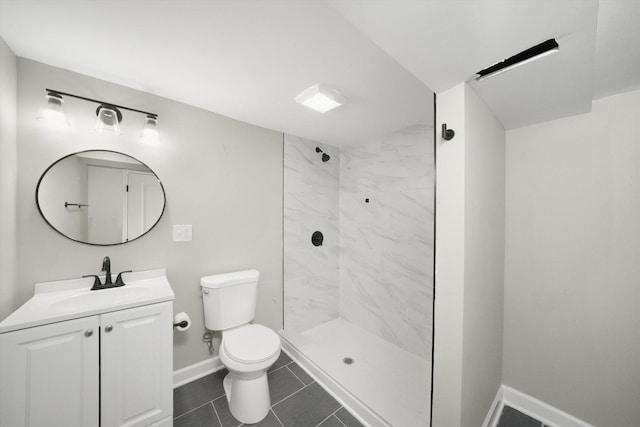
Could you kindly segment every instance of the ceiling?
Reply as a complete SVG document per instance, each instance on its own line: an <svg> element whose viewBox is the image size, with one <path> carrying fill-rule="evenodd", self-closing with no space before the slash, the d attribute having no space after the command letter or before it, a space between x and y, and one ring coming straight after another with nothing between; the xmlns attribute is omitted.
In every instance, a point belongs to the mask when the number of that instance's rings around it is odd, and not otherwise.
<svg viewBox="0 0 640 427"><path fill-rule="evenodd" d="M269 0L219 1L189 0L0 0L0 34L16 55L159 95L253 124L335 145L365 142L413 124L431 124L433 119L433 91L440 92L467 80L507 129L590 111L591 100L640 87L640 0L377 0L275 1ZM477 83L473 78L477 71L554 36L560 44L560 52L504 74ZM335 88L348 98L348 104L322 115L294 103L296 94L318 82Z"/></svg>

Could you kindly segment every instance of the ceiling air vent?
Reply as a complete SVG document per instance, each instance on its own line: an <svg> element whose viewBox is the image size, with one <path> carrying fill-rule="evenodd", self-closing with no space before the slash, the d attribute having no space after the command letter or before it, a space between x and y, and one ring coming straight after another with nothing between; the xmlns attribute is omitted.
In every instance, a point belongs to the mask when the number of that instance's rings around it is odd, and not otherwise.
<svg viewBox="0 0 640 427"><path fill-rule="evenodd" d="M548 40L521 52L476 73L478 76L475 80L480 81L507 71L555 52L559 50L559 45L555 39L550 39Z"/></svg>

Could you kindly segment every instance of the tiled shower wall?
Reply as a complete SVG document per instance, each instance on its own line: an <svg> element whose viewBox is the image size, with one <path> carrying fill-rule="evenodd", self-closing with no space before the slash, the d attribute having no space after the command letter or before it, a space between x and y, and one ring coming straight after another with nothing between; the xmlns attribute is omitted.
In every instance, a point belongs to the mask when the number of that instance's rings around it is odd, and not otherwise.
<svg viewBox="0 0 640 427"><path fill-rule="evenodd" d="M433 285L434 173L433 129L425 126L415 126L395 133L387 137L361 145L344 147L341 151L340 186L340 316L420 357L427 358L431 353L431 338Z"/></svg>
<svg viewBox="0 0 640 427"><path fill-rule="evenodd" d="M304 330L339 316L421 357L430 355L433 270L434 155L433 150L433 129L425 126L414 126L367 144L349 146L341 149L286 135L285 140L285 271L285 330L295 332ZM316 230L322 231L326 237L322 247L311 246L311 234ZM321 162L321 154L314 152L317 146L332 156L328 162Z"/></svg>
<svg viewBox="0 0 640 427"><path fill-rule="evenodd" d="M339 277L338 273L339 253L339 157L337 148L289 135L284 136L284 243L285 247L284 256L284 327L286 331L299 332L333 319L339 316ZM312 246L311 237L314 231L321 231L325 237L322 246ZM315 151L317 146L330 156L330 160L322 163L322 154Z"/></svg>

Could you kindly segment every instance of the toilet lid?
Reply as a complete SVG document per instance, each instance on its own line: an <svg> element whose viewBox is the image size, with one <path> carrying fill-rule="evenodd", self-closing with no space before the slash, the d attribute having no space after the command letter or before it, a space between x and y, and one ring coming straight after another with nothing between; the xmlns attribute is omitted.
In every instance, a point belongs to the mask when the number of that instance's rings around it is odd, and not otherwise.
<svg viewBox="0 0 640 427"><path fill-rule="evenodd" d="M281 345L279 336L273 330L261 325L248 325L237 329L225 332L224 341L224 345L227 355L232 359L241 363L255 363L263 361L271 357L279 351Z"/></svg>

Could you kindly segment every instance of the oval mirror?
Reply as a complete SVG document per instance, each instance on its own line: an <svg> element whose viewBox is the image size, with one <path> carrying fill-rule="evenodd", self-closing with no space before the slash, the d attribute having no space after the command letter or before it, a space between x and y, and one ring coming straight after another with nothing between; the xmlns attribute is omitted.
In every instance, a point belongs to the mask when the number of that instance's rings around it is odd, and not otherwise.
<svg viewBox="0 0 640 427"><path fill-rule="evenodd" d="M41 215L50 226L66 237L75 241L96 245L116 245L137 239L153 228L159 221L164 211L166 200L163 186L156 174L142 162L128 155L108 150L89 150L71 154L60 159L51 165L41 176L36 189L36 202Z"/></svg>

